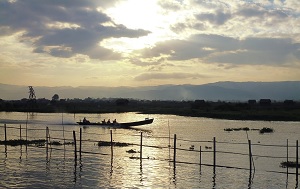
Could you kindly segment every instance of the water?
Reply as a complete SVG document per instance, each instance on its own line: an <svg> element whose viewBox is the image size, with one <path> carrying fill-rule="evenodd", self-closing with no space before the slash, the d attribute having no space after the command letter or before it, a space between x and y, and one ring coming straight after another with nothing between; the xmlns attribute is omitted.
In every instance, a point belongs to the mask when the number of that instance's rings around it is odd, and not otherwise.
<svg viewBox="0 0 300 189"><path fill-rule="evenodd" d="M79 140L79 131L82 127L82 156L75 159L73 145L52 146L48 150L43 146L8 146L0 145L0 188L281 188L297 188L296 176L292 174L285 174L287 169L280 167L280 163L286 160L286 144L288 139L289 145L295 146L296 142L300 137L299 122L238 121L185 117L170 115L147 115L131 113L111 114L64 114L58 113L52 114L36 113L32 114L0 112L0 140L4 140L4 124L7 124L7 140L20 138L20 124L22 128L21 138L25 139L26 135L25 127L27 122L27 134L28 140L39 139L46 139L45 128L48 127L50 131L50 141L60 141L73 142L73 130L76 131L76 136ZM116 118L120 122L141 120L149 116L154 118L153 124L140 127L142 129L115 129L95 126L83 127L76 125L76 122L85 117L91 121L97 121ZM113 147L113 156L111 156L111 147L98 147L97 141L110 141L110 134L111 130L113 134L113 140L117 142L123 142L136 144L124 147ZM216 164L236 168L216 167L215 173L212 166L199 166L200 156L200 145L202 152L202 164L213 165L212 141L215 136L217 143L217 151ZM248 127L252 129L260 129L264 127L273 128L276 132L262 135L257 130L225 132L223 128L239 128ZM249 157L248 138L251 140L255 171L249 172ZM140 137L143 132L143 160L138 159L139 153L130 154L125 151L132 149L140 151ZM175 133L177 138L176 165L169 161L173 156L173 149L169 149L168 145L173 146ZM289 160L295 161L296 153L295 147L289 147ZM295 173L295 169L290 168L289 173ZM263 145L282 145L280 146L261 146ZM194 144L194 150L188 149ZM234 152L239 154L225 153ZM79 145L77 141L77 150Z"/></svg>

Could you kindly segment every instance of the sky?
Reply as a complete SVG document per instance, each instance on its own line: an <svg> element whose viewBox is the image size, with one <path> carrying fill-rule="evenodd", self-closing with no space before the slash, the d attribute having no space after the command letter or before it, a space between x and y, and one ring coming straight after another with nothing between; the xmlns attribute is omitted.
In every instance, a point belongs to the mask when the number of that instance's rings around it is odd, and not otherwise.
<svg viewBox="0 0 300 189"><path fill-rule="evenodd" d="M83 0L0 0L0 83L7 84L33 86L108 86L112 87L125 86L150 86L170 84L178 85L185 84L199 85L221 81L234 81L238 82L253 81L300 81L300 0L294 0L178 0L111 0L107 1Z"/></svg>

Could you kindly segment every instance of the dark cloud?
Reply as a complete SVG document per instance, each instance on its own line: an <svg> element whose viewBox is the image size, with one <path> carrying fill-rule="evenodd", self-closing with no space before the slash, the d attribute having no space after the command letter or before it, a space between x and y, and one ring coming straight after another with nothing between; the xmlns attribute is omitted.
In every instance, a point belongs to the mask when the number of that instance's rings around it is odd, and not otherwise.
<svg viewBox="0 0 300 189"><path fill-rule="evenodd" d="M78 54L84 54L90 56L90 58L105 59L116 59L120 58L120 55L102 47L99 47L99 42L107 38L111 38L126 37L133 38L147 35L150 32L143 30L135 30L129 29L122 25L115 24L106 14L99 12L97 8L101 6L105 7L117 2L115 1L92 1L70 0L63 1L57 0L47 0L43 1L35 0L20 0L15 2L1 1L0 4L0 17L6 19L0 19L0 35L10 35L20 31L24 32L21 40L25 41L26 40L34 41L33 45L36 46L34 52L45 53L47 52L53 56L68 57ZM49 27L58 23L66 25L63 27ZM109 21L112 26L105 26ZM49 51L49 46L51 47Z"/></svg>
<svg viewBox="0 0 300 189"><path fill-rule="evenodd" d="M294 43L291 39L287 38L283 39L279 38L247 38L242 40L218 35L209 35L202 34L198 35L195 35L186 40L172 40L159 43L154 48L144 49L142 52L144 56L151 57L157 57L163 54L168 56L168 60L176 60L178 61L194 59L201 59L202 62L215 63L242 64L267 64L282 65L288 63L291 61L300 61L299 57L300 45L299 43Z"/></svg>

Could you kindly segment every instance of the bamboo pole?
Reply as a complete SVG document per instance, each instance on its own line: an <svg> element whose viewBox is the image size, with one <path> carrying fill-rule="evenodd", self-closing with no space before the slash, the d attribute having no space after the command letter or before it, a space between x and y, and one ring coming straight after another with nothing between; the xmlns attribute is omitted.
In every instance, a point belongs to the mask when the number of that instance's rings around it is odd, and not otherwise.
<svg viewBox="0 0 300 189"><path fill-rule="evenodd" d="M298 184L298 167L299 169L298 162L299 157L298 148L298 140L296 140L296 181Z"/></svg>
<svg viewBox="0 0 300 189"><path fill-rule="evenodd" d="M47 126L46 129L46 151L48 155L48 144L49 130Z"/></svg>
<svg viewBox="0 0 300 189"><path fill-rule="evenodd" d="M79 151L80 159L81 159L82 145L82 128L80 128L80 144L79 148L80 146Z"/></svg>
<svg viewBox="0 0 300 189"><path fill-rule="evenodd" d="M288 165L289 157L289 143L287 138L287 147L286 145L287 153L287 158L286 161ZM287 176L288 178L288 174L289 170L288 172L288 166L286 166Z"/></svg>
<svg viewBox="0 0 300 189"><path fill-rule="evenodd" d="M140 144L140 160L142 160L142 143L143 139L142 141L143 136L142 138L143 134L142 136L143 133L141 131Z"/></svg>
<svg viewBox="0 0 300 189"><path fill-rule="evenodd" d="M110 130L111 146L111 155L113 158L113 141L112 130Z"/></svg>
<svg viewBox="0 0 300 189"><path fill-rule="evenodd" d="M174 149L173 160L174 168L176 165L176 134L174 134Z"/></svg>
<svg viewBox="0 0 300 189"><path fill-rule="evenodd" d="M25 131L26 134L26 141L28 140L28 132L27 123L26 125L26 130L25 128L26 132ZM26 146L27 146L27 142L26 142Z"/></svg>
<svg viewBox="0 0 300 189"><path fill-rule="evenodd" d="M46 129L46 159L48 162L48 143L49 139L48 141L49 137L49 130L47 126Z"/></svg>
<svg viewBox="0 0 300 189"><path fill-rule="evenodd" d="M202 149L200 145L199 158L200 172L201 172L202 158Z"/></svg>
<svg viewBox="0 0 300 189"><path fill-rule="evenodd" d="M250 174L252 171L252 157L251 144L251 140L248 140L249 150L249 166Z"/></svg>
<svg viewBox="0 0 300 189"><path fill-rule="evenodd" d="M213 141L213 170L215 174L216 166L216 139L214 136Z"/></svg>
<svg viewBox="0 0 300 189"><path fill-rule="evenodd" d="M75 161L77 158L77 152L76 139L75 131L73 131L74 147Z"/></svg>
<svg viewBox="0 0 300 189"><path fill-rule="evenodd" d="M5 145L7 141L7 128L5 123L4 125L4 129L5 141Z"/></svg>
<svg viewBox="0 0 300 189"><path fill-rule="evenodd" d="M20 141L22 138L22 128L20 123Z"/></svg>
<svg viewBox="0 0 300 189"><path fill-rule="evenodd" d="M27 136L28 138L27 122L28 124L28 113L27 111L26 125L25 132L26 138L25 136L26 140L26 144L25 142L26 150L26 155L27 153L28 140Z"/></svg>

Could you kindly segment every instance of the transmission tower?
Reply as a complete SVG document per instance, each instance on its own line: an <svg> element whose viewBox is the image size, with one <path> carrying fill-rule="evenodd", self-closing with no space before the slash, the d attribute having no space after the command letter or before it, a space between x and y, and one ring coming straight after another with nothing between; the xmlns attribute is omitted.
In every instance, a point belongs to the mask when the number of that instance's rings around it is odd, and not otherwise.
<svg viewBox="0 0 300 189"><path fill-rule="evenodd" d="M28 86L29 88L29 100L35 100L36 98L35 92L32 86Z"/></svg>

